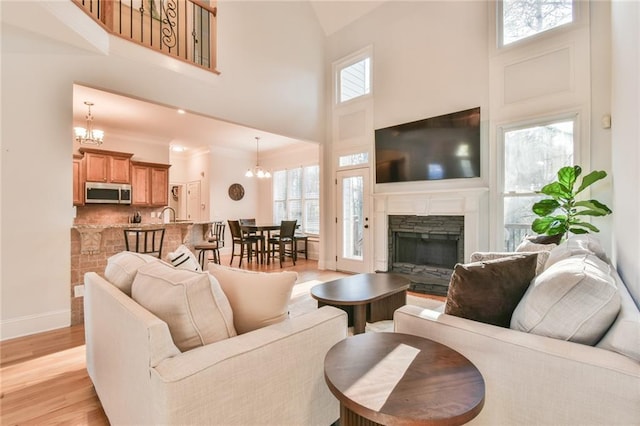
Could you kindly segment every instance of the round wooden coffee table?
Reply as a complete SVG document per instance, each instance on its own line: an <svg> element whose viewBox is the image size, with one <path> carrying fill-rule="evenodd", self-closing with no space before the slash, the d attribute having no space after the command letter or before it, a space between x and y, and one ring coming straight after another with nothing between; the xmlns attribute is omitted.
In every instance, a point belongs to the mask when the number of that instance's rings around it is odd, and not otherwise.
<svg viewBox="0 0 640 426"><path fill-rule="evenodd" d="M329 388L340 402L340 426L359 425L458 425L466 423L478 415L484 404L485 387L482 375L468 359L449 347L421 337L397 333L366 333L350 337L334 345L329 351L325 359L325 378Z"/></svg>

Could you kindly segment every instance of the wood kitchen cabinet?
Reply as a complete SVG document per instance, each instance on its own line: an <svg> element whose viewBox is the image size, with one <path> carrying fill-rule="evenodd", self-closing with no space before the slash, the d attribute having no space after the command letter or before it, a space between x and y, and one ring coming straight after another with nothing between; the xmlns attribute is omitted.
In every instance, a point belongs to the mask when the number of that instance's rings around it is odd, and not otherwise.
<svg viewBox="0 0 640 426"><path fill-rule="evenodd" d="M84 205L84 183L85 181L83 177L82 158L84 158L80 155L73 155L73 205L75 206Z"/></svg>
<svg viewBox="0 0 640 426"><path fill-rule="evenodd" d="M162 164L131 161L132 205L143 206L164 206L168 205L169 169L170 165Z"/></svg>
<svg viewBox="0 0 640 426"><path fill-rule="evenodd" d="M80 148L79 150L84 156L84 168L85 180L89 182L102 182L131 184L131 158L133 154L87 148Z"/></svg>

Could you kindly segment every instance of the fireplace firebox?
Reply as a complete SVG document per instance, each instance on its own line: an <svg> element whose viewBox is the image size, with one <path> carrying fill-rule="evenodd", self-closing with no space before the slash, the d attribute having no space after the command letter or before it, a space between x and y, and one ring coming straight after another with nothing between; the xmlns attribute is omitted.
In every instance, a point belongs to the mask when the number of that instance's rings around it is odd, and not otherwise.
<svg viewBox="0 0 640 426"><path fill-rule="evenodd" d="M451 274L456 263L462 262L464 257L464 216L431 216L391 215L389 219L389 271L407 276L411 281L411 290L427 294L446 295Z"/></svg>

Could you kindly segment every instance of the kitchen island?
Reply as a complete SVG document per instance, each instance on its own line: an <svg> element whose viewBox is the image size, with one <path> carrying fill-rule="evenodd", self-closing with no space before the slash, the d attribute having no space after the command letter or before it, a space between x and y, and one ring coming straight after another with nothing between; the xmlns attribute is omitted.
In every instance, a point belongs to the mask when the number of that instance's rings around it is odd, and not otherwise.
<svg viewBox="0 0 640 426"><path fill-rule="evenodd" d="M83 284L84 274L88 272L96 272L103 276L108 257L125 250L124 229L131 228L165 228L163 247L163 259L183 243L193 251L193 246L201 242L211 226L212 221L173 221L166 223L153 222L143 223L119 223L105 224L97 223L73 225L71 229L71 279L70 286L71 308L71 325L82 324L84 319L83 308L83 298L76 294L75 287Z"/></svg>

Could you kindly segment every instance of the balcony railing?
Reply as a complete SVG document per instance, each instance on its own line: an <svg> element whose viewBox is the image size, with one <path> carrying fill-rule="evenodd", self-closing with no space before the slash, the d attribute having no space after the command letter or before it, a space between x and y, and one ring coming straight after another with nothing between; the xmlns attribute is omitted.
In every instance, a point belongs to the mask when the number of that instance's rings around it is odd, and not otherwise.
<svg viewBox="0 0 640 426"><path fill-rule="evenodd" d="M525 224L505 224L504 228L505 232L504 247L505 251L510 252L516 251L514 250L521 242L525 235L532 233L531 229L531 225Z"/></svg>
<svg viewBox="0 0 640 426"><path fill-rule="evenodd" d="M110 33L173 57L216 73L215 37L217 9L214 0L72 0Z"/></svg>

